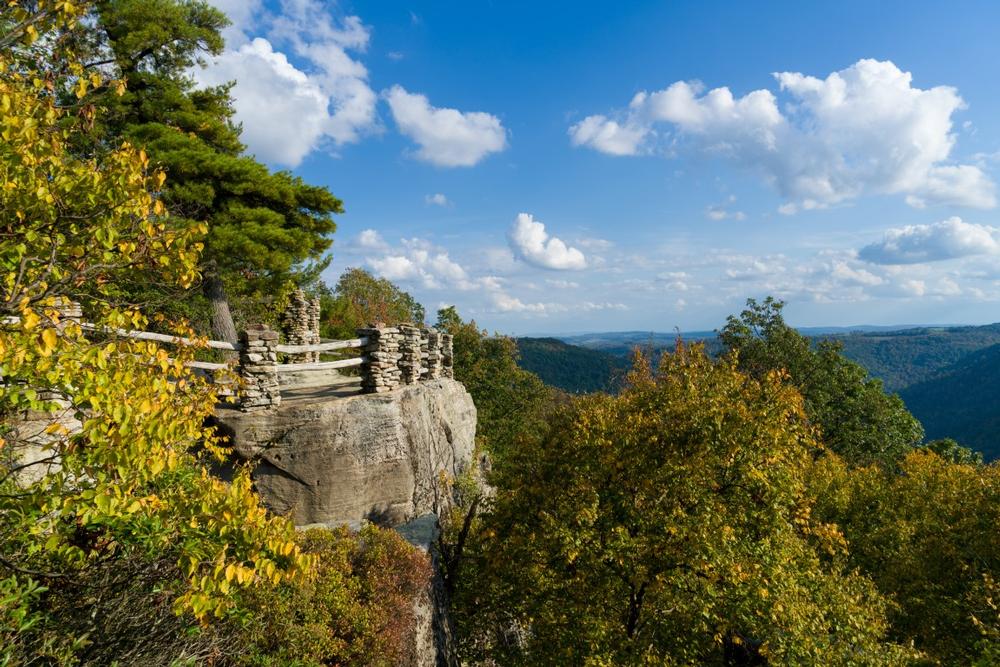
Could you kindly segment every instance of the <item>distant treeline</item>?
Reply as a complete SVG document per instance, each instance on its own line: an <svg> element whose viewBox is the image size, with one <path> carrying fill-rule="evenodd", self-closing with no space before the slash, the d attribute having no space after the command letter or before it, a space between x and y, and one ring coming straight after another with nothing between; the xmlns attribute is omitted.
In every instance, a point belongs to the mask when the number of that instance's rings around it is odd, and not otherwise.
<svg viewBox="0 0 1000 667"><path fill-rule="evenodd" d="M948 437L983 453L987 461L1000 458L1000 351L1000 323L982 326L908 328L897 331L869 331L846 333L815 333L809 336L815 341L831 340L841 344L844 356L862 365L871 375L883 381L887 391L899 393L909 409L923 423L928 440ZM571 393L617 390L629 365L629 354L636 348L656 354L674 347L677 333L633 332L615 332L552 338L518 338L521 366L542 378L546 383ZM713 332L695 332L680 335L687 340L702 340L711 355L723 349Z"/></svg>

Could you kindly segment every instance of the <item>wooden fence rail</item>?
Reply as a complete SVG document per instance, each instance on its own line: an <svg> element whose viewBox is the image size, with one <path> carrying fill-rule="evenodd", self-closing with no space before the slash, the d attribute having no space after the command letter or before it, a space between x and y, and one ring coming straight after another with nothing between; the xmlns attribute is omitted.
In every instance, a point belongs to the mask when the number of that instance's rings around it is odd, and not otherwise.
<svg viewBox="0 0 1000 667"><path fill-rule="evenodd" d="M367 356L358 357L326 362L316 362L294 363L278 364L274 366L277 372L310 371L314 371L346 368L356 366L361 366L369 362Z"/></svg>
<svg viewBox="0 0 1000 667"><path fill-rule="evenodd" d="M278 333L263 325L254 326L240 333L240 343L196 339L152 332L121 329L77 321L80 310L76 307L77 317L68 317L85 330L136 340L152 341L169 345L202 347L239 353L239 359L228 363L197 361L185 362L188 367L208 371L233 370L241 376L246 386L240 404L242 410L271 407L281 404L279 375L303 371L323 371L359 367L361 390L365 392L389 391L399 386L442 377L452 378L452 336L407 324L397 328L374 325L358 332L359 336L353 339L296 345L278 344ZM317 360L319 353L356 349L363 351L360 356L325 362ZM298 362L278 363L279 355L301 356ZM0 324L10 325L18 323L17 317L4 317Z"/></svg>
<svg viewBox="0 0 1000 667"><path fill-rule="evenodd" d="M301 345L286 345L280 344L276 346L276 352L290 354L299 354L311 352L328 352L341 349L362 348L369 344L369 339L366 337L315 344Z"/></svg>
<svg viewBox="0 0 1000 667"><path fill-rule="evenodd" d="M183 346L199 346L203 344L209 348L230 351L241 351L240 345L228 342L211 340L201 341L194 339L152 332L129 330L100 326L89 323L80 323L81 329L115 335L132 339L145 340Z"/></svg>

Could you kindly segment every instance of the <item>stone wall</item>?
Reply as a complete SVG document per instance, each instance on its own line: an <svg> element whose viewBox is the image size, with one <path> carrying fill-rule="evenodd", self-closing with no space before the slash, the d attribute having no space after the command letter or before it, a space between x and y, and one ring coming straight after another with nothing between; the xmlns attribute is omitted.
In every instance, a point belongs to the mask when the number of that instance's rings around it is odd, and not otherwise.
<svg viewBox="0 0 1000 667"><path fill-rule="evenodd" d="M422 340L421 329L412 325L404 324L399 327L402 335L400 352L401 356L399 363L401 371L401 383L405 385L417 384L420 380L422 375Z"/></svg>
<svg viewBox="0 0 1000 667"><path fill-rule="evenodd" d="M401 357L400 351L402 336L398 328L373 326L366 329L359 329L357 333L359 337L368 339L368 343L361 349L367 358L361 367L362 377L362 388L365 393L382 393L390 391L400 385L402 374L399 364Z"/></svg>
<svg viewBox="0 0 1000 667"><path fill-rule="evenodd" d="M367 393L383 393L399 387L442 378L453 378L453 336L431 329L421 328L408 324L403 324L396 327L373 325L357 331L357 336L369 339L363 350L369 360L362 366L363 390Z"/></svg>

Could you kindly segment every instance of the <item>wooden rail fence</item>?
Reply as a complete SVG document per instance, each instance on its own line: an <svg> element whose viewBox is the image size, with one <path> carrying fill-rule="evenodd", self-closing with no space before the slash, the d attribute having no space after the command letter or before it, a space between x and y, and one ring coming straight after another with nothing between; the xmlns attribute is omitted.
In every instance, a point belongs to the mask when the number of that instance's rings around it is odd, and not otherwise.
<svg viewBox="0 0 1000 667"><path fill-rule="evenodd" d="M306 344L283 344L279 342L279 333L264 325L256 325L240 332L238 343L211 340L205 341L159 333L106 327L80 321L79 308L73 304L64 313L64 320L74 321L84 330L111 336L178 346L204 346L210 349L239 353L238 360L228 363L197 361L186 362L186 366L207 371L232 370L243 379L243 387L238 397L240 409L251 410L274 407L281 403L281 373L333 370L359 367L362 392L377 393L390 391L400 386L444 377L453 378L452 336L432 329L408 325L393 327L375 325L359 330L357 338ZM314 361L320 354L360 349L360 356L328 361ZM2 324L15 324L17 318L4 318ZM286 355L286 361L279 364L279 355Z"/></svg>

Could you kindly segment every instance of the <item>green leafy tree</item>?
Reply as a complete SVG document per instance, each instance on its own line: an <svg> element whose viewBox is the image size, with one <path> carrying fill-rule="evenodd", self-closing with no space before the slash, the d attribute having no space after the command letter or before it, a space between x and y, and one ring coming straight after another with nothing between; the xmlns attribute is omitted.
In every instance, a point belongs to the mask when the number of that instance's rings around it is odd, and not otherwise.
<svg viewBox="0 0 1000 667"><path fill-rule="evenodd" d="M470 393L477 408L477 436L481 447L499 463L524 435L536 432L544 422L545 413L557 396L557 392L547 386L535 375L518 367L518 348L514 339L480 330L474 321L464 322L454 306L438 310L436 328L453 336L455 379L463 383Z"/></svg>
<svg viewBox="0 0 1000 667"><path fill-rule="evenodd" d="M953 439L949 438L943 438L928 442L923 448L936 454L946 461L957 464L980 465L984 463L983 455L969 448L963 446Z"/></svg>
<svg viewBox="0 0 1000 667"><path fill-rule="evenodd" d="M880 380L869 378L864 368L842 356L839 342L821 341L817 345L785 323L782 314L784 303L769 297L760 303L750 298L741 316L730 316L719 335L725 350L737 355L740 369L761 380L771 371L784 370L804 397L806 414L821 430L823 444L852 464L863 465L876 461L891 464L922 441L923 430L920 424L908 411L899 397L885 393Z"/></svg>
<svg viewBox="0 0 1000 667"><path fill-rule="evenodd" d="M204 225L167 217L158 191L165 178L142 151L127 143L83 160L68 147L94 115L64 116L51 91L62 85L41 72L25 71L0 57L0 369L0 592L0 664L62 664L107 658L144 635L128 620L138 595L163 618L205 622L232 611L235 591L264 579L279 581L304 568L310 560L299 552L288 520L269 516L260 505L245 470L226 483L208 474L208 467L221 453L215 434L203 425L216 403L215 390L185 367L194 350L167 351L154 344L110 335L114 328L143 328L148 320L139 312L117 302L116 285L140 270L182 287L195 282ZM60 307L82 292L84 313L97 330L85 337L83 327L62 317ZM74 85L82 98L90 87L115 84L78 75ZM145 622L147 637L156 635ZM175 333L190 333L178 324Z"/></svg>
<svg viewBox="0 0 1000 667"><path fill-rule="evenodd" d="M542 436L524 441L498 472L496 496L473 538L469 558L476 574L460 587L457 616L464 631L466 656L473 661L489 656L501 664L548 665L761 665L906 665L909 652L883 641L885 603L868 580L840 566L845 544L836 527L813 519L805 482L816 444L798 393L774 372L758 381L741 373L730 359L714 363L700 348L678 348L653 372L642 358L620 396L594 395L578 399L555 416Z"/></svg>
<svg viewBox="0 0 1000 667"><path fill-rule="evenodd" d="M996 527L1000 521L1000 466L950 462L932 451L918 450L905 455L895 472L876 466L852 469L834 455L820 458L810 476L810 491L816 500L815 516L838 525L850 545L849 564L871 578L883 594L895 602L890 613L890 636L900 643L912 643L927 655L929 664L959 665L972 663L984 653L1000 651L1000 617L997 612L996 582L1000 577L1000 534Z"/></svg>
<svg viewBox="0 0 1000 667"><path fill-rule="evenodd" d="M82 102L104 108L90 132L75 137L76 151L88 155L127 141L145 149L153 162L165 171L169 177L159 196L175 219L207 224L208 230L200 262L201 290L208 304L213 336L235 342L236 331L230 298L249 303L269 299L290 284L312 280L325 265L323 257L335 227L331 215L342 212L342 203L325 188L309 185L286 171L273 172L245 152L234 120L229 86L197 90L188 72L204 57L220 53L224 44L219 31L229 23L225 15L202 0L99 0L64 39L73 44L86 74L98 71L129 84L120 97L103 85L89 90ZM161 310L200 315L198 307L177 308L178 293L145 279L131 284L135 300L158 299ZM194 296L184 293L180 302L189 303ZM76 99L69 90L62 97Z"/></svg>
<svg viewBox="0 0 1000 667"><path fill-rule="evenodd" d="M378 322L391 326L402 323L412 323L422 327L425 316L424 308L409 294L387 280L378 278L361 268L348 268L340 277L332 293L327 290L321 291L321 334L334 338L353 338L357 329Z"/></svg>

